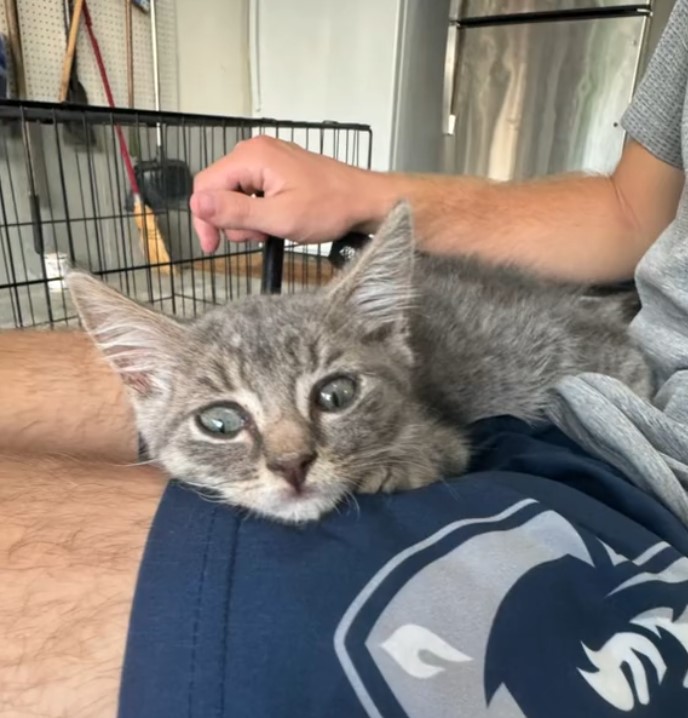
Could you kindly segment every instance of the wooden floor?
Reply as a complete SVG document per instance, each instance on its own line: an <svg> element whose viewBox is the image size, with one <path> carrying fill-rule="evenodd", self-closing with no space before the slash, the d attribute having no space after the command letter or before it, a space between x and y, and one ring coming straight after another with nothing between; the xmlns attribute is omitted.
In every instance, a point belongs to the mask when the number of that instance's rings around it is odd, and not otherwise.
<svg viewBox="0 0 688 718"><path fill-rule="evenodd" d="M188 317L196 316L215 304L221 304L248 294L257 294L261 292L262 254L258 252L250 254L193 260L159 272L147 270L126 271L126 275L112 274L107 276L106 281L117 289L138 300L168 313ZM76 311L67 292L56 285L57 292L47 291L43 284L36 283L13 291L7 289L0 291L0 330L23 326L47 327L53 324L71 324L76 321ZM299 253L287 254L284 259L282 291L288 293L327 284L338 274L327 258Z"/></svg>
<svg viewBox="0 0 688 718"><path fill-rule="evenodd" d="M285 284L291 281L304 286L315 286L328 283L335 276L336 272L326 257L319 257L303 254L294 255L293 262L287 253L284 260L283 273L283 280ZM228 273L234 276L249 276L253 278L260 279L262 275L262 253L253 253L252 254L230 257L210 258L193 261L194 269L205 271L210 271L224 275Z"/></svg>

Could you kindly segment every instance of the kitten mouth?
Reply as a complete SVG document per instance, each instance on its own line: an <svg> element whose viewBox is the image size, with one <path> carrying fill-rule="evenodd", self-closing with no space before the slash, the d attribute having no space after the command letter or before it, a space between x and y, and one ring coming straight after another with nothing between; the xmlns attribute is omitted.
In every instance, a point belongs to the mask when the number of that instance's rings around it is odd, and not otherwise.
<svg viewBox="0 0 688 718"><path fill-rule="evenodd" d="M303 486L296 488L289 486L282 490L281 494L284 498L284 500L299 501L297 500L308 499L317 496L321 496L322 492L313 486Z"/></svg>
<svg viewBox="0 0 688 718"><path fill-rule="evenodd" d="M259 512L271 519L293 524L299 524L317 521L333 509L341 497L325 491L315 486L304 486L297 491L290 487L286 487L263 497L259 506L254 506Z"/></svg>

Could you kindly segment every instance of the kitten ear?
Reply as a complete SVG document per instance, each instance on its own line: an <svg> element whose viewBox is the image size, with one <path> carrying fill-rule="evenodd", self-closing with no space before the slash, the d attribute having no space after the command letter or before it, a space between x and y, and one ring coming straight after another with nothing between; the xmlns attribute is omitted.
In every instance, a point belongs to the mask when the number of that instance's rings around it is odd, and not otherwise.
<svg viewBox="0 0 688 718"><path fill-rule="evenodd" d="M76 270L66 272L65 281L84 327L104 356L120 375L125 384L142 396L146 396L163 391L168 387L174 360L184 345L185 329L180 323L134 301L87 273Z"/></svg>
<svg viewBox="0 0 688 718"><path fill-rule="evenodd" d="M351 268L331 289L331 301L346 304L354 316L360 319L366 329L372 332L405 328L409 309L414 298L413 285L414 241L411 208L405 200L396 204L387 216L375 236Z"/></svg>

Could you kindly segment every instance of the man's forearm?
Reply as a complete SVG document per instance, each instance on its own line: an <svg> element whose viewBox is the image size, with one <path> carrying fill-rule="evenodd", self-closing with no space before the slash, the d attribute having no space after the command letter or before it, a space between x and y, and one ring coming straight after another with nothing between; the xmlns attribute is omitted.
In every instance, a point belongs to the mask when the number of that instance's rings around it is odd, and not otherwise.
<svg viewBox="0 0 688 718"><path fill-rule="evenodd" d="M646 247L630 214L625 211L612 177L573 175L523 183L497 183L475 178L422 175L383 174L370 177L382 214L401 196L412 202L419 245L429 251L444 254L474 254L498 262L513 262L559 278L590 282L611 282L629 278Z"/></svg>

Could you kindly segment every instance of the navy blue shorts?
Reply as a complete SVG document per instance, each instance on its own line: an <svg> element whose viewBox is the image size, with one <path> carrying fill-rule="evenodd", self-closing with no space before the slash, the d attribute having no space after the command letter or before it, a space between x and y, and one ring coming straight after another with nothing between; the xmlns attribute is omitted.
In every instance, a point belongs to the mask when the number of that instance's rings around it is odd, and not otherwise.
<svg viewBox="0 0 688 718"><path fill-rule="evenodd" d="M688 532L670 511L629 483L617 470L585 453L553 427L533 428L507 417L475 426L480 451L467 475L407 493L358 497L360 511L352 507L330 515L317 524L297 528L241 516L231 508L206 500L177 482L170 482L159 505L143 558L130 623L120 694L120 718L436 717L441 716L559 718L683 715L688 703Z"/></svg>

